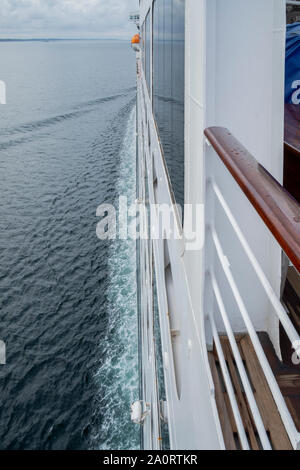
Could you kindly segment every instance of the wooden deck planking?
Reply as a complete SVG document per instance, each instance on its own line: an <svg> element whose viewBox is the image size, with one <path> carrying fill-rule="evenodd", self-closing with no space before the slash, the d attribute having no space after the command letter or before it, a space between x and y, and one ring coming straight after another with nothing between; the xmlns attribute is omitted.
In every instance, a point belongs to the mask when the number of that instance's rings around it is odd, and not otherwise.
<svg viewBox="0 0 300 470"><path fill-rule="evenodd" d="M250 339L248 335L240 335L236 338L241 356L244 362L248 377L252 386L255 398L272 445L275 450L280 450L291 449L292 447L283 424L276 405L263 373ZM234 359L232 351L227 337L222 336L220 340L235 391L237 401L251 450L257 450L261 448L261 444L247 399L239 375ZM221 425L223 431L226 448L231 450L237 448L237 430L233 414L227 393L223 382L218 372L219 363L216 350L214 348L214 353L209 353L209 361L212 369L212 373L215 386L216 399Z"/></svg>
<svg viewBox="0 0 300 470"><path fill-rule="evenodd" d="M266 379L255 352L249 336L247 336L241 341L240 345L244 352L247 367L250 378L254 388L254 394L262 417L264 422L265 428L269 433L274 450L284 450L292 448L291 444L282 421L272 394L267 383Z"/></svg>
<svg viewBox="0 0 300 470"><path fill-rule="evenodd" d="M220 419L225 445L227 450L237 450L237 448L231 423L226 402L225 401L221 383L218 372L213 353L208 353L209 361L215 386L215 393L218 412Z"/></svg>
<svg viewBox="0 0 300 470"><path fill-rule="evenodd" d="M300 431L300 386L299 382L300 372L300 366L286 364L279 361L273 346L267 334L265 333L260 333L259 335L262 346L267 357L275 377L287 404L289 410L292 416L299 433Z"/></svg>

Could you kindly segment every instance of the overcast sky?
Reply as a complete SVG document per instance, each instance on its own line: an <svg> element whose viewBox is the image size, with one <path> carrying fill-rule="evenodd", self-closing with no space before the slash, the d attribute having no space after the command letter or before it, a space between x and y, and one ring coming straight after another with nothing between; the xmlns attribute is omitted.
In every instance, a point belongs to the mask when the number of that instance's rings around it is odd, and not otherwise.
<svg viewBox="0 0 300 470"><path fill-rule="evenodd" d="M138 9L138 0L0 0L0 37L11 38L63 37L74 38L86 37L109 38L121 38L128 39L135 30L133 26L128 22L129 13Z"/></svg>

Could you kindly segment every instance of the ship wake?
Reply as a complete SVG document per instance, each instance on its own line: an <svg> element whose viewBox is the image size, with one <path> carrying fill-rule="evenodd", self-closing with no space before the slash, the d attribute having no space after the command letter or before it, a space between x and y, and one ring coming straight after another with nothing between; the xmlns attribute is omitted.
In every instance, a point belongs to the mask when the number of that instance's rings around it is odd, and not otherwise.
<svg viewBox="0 0 300 470"><path fill-rule="evenodd" d="M137 399L139 383L138 372L138 344L136 270L136 246L135 241L131 240L116 240L111 243L108 253L108 280L107 303L108 324L104 342L101 346L103 353L104 360L95 378L99 388L99 401L100 427L97 441L101 443L100 449L105 450L109 449L122 450L139 448L139 429L130 422L130 404ZM136 194L136 167L135 108L133 108L129 117L120 156L119 178L116 184L116 190L117 198L122 195L127 197L129 205L135 202Z"/></svg>

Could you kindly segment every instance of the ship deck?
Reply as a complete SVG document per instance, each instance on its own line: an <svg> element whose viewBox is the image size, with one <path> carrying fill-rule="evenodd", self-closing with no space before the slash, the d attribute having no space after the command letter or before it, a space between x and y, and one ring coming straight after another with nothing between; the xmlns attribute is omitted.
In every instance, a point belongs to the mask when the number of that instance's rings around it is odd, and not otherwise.
<svg viewBox="0 0 300 470"><path fill-rule="evenodd" d="M267 433L274 450L288 450L292 447L266 379L248 335L244 334L235 336L239 349ZM278 359L267 333L260 333L260 340L291 414L299 431L300 427L300 378L299 369L284 365ZM209 360L212 372L215 388L216 401L225 443L226 450L241 450L236 424L220 368L218 355L215 346L213 352L209 352ZM243 422L249 445L252 450L258 450L262 448L261 444L235 362L228 338L224 336L220 338L224 355L234 388L236 399Z"/></svg>

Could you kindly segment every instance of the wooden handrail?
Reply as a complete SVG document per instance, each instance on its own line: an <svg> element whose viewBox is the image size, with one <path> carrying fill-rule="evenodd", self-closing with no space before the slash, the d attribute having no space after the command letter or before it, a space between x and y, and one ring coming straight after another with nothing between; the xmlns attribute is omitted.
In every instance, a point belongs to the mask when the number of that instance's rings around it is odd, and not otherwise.
<svg viewBox="0 0 300 470"><path fill-rule="evenodd" d="M300 273L300 205L243 146L230 132L228 129L219 127L212 127L206 129L204 133L210 143L253 206L263 220L295 267Z"/></svg>

